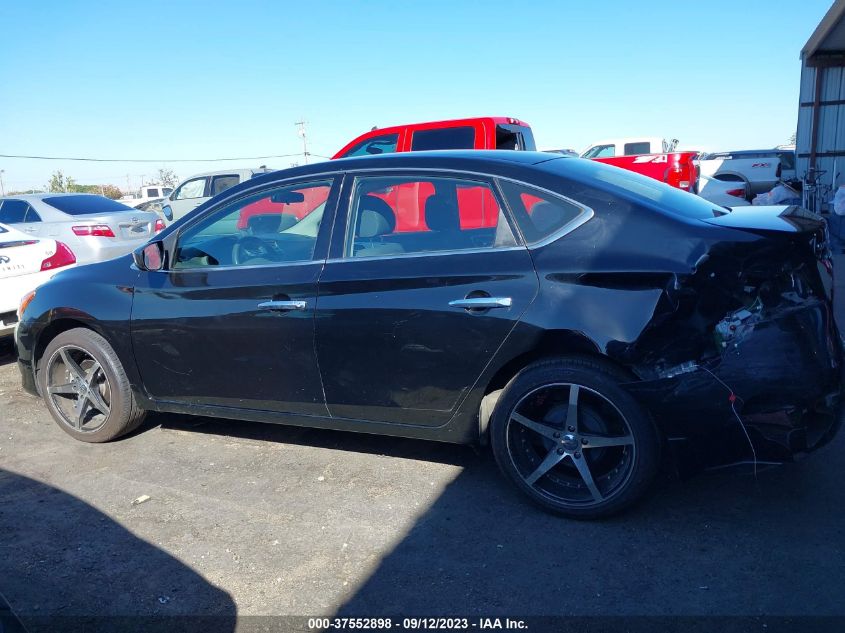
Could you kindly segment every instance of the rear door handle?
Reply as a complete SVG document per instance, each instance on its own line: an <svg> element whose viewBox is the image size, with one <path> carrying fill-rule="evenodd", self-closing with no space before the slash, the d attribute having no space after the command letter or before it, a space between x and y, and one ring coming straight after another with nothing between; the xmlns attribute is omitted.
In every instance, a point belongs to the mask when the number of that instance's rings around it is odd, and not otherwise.
<svg viewBox="0 0 845 633"><path fill-rule="evenodd" d="M24 231L28 233L34 233L36 232L36 228L34 227L28 227L24 228Z"/></svg>
<svg viewBox="0 0 845 633"><path fill-rule="evenodd" d="M482 309L509 308L512 304L512 297L474 297L455 300L449 302L449 306L467 309Z"/></svg>
<svg viewBox="0 0 845 633"><path fill-rule="evenodd" d="M257 308L263 310L280 311L305 310L307 307L307 302L303 300L273 300L258 304Z"/></svg>

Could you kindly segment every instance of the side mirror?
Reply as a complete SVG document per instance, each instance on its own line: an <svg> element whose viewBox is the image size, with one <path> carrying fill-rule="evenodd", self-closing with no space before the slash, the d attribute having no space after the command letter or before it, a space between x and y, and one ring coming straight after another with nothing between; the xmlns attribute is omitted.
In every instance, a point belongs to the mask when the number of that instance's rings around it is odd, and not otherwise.
<svg viewBox="0 0 845 633"><path fill-rule="evenodd" d="M173 213L172 209L170 205L164 205L161 209L161 211L165 217L168 221L172 221L173 219Z"/></svg>
<svg viewBox="0 0 845 633"><path fill-rule="evenodd" d="M164 265L164 249L161 241L153 241L138 249L133 252L133 258L134 262L139 269L149 271L158 271L163 269Z"/></svg>

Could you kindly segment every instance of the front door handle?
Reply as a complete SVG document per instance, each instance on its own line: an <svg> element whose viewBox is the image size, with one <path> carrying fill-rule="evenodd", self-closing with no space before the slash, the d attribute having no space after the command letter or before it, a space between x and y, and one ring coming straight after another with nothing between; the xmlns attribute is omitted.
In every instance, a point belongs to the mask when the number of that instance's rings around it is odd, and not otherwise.
<svg viewBox="0 0 845 633"><path fill-rule="evenodd" d="M23 229L25 230L24 231L28 233L35 233L37 229L34 227L27 227Z"/></svg>
<svg viewBox="0 0 845 633"><path fill-rule="evenodd" d="M512 297L474 297L472 298L467 298L450 301L449 304L452 307L481 310L481 309L508 308L512 305Z"/></svg>
<svg viewBox="0 0 845 633"><path fill-rule="evenodd" d="M258 304L257 308L263 310L280 311L304 310L308 307L306 301L302 300L273 300Z"/></svg>

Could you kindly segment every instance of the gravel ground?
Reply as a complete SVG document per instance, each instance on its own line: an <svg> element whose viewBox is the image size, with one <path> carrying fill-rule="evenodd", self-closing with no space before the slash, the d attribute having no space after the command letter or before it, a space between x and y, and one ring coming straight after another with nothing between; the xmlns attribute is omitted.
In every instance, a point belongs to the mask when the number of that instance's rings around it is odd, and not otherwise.
<svg viewBox="0 0 845 633"><path fill-rule="evenodd" d="M143 427L124 440L102 446L74 442L53 423L41 402L20 390L17 368L8 353L0 363L0 593L29 630L55 630L45 616L136 615L382 615L387 614L507 616L512 615L845 615L845 524L842 519L845 434L804 462L750 475L718 473L681 483L660 479L648 500L626 515L598 523L569 522L545 514L527 503L499 476L489 452L434 443L172 415L151 415Z"/></svg>

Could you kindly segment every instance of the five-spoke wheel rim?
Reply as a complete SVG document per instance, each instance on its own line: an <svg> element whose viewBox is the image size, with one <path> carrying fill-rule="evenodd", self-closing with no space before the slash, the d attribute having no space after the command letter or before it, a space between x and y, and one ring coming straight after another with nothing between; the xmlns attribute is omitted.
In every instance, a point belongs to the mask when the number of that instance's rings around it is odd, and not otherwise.
<svg viewBox="0 0 845 633"><path fill-rule="evenodd" d="M510 413L506 429L507 451L516 472L527 486L556 504L568 507L590 507L608 502L625 488L635 465L635 441L628 421L615 405L603 395L585 386L569 383L554 383L537 388L522 397Z"/></svg>
<svg viewBox="0 0 845 633"><path fill-rule="evenodd" d="M100 363L90 353L79 347L70 344L57 349L50 358L46 368L46 382L47 396L63 422L76 432L93 433L100 429L107 421L110 413L111 399L111 388L107 377Z"/></svg>

